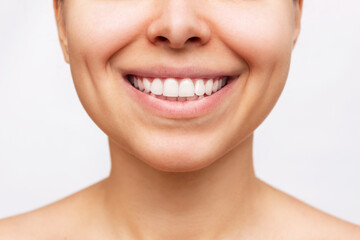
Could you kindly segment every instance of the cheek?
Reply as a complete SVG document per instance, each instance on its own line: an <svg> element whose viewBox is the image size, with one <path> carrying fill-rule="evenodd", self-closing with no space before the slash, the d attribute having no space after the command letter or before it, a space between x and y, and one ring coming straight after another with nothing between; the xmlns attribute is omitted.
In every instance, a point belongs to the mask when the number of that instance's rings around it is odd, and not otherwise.
<svg viewBox="0 0 360 240"><path fill-rule="evenodd" d="M275 63L289 60L292 49L292 42L293 28L291 7L285 4L267 4L264 2L254 1L254 3L245 3L237 8L236 7L223 9L223 8L216 9L213 14L214 18L214 25L218 26L219 38L239 56L247 62L251 70L269 68L273 67Z"/></svg>
<svg viewBox="0 0 360 240"><path fill-rule="evenodd" d="M127 110L128 106L128 100L122 98L120 102L117 96L112 96L120 93L114 91L114 83L116 82L109 61L114 54L133 43L139 33L143 32L149 21L149 8L148 1L142 1L142 4L136 4L138 1L101 1L75 0L66 2L65 9L65 19L70 20L66 22L67 37L69 45L70 65L75 86L81 102L87 112L97 125L106 132L110 132L109 128L116 123L108 124L103 116L113 116L114 106L107 103L117 102L117 108ZM113 117L111 121L118 121L118 118ZM126 119L120 122L124 124ZM123 114L122 119L126 118ZM122 88L116 90L122 91Z"/></svg>
<svg viewBox="0 0 360 240"><path fill-rule="evenodd" d="M214 26L219 26L216 30L221 41L234 51L236 55L247 63L249 71L248 74L241 79L244 83L243 91L238 96L238 107L233 109L234 120L228 125L236 126L236 132L240 135L237 139L243 138L245 134L253 131L266 117L274 106L285 84L289 68L291 54L292 50L293 26L292 6L285 4L274 4L266 5L266 1L255 1L253 2L244 3L241 7L237 8L216 9L212 15L217 16L214 20Z"/></svg>
<svg viewBox="0 0 360 240"><path fill-rule="evenodd" d="M131 43L142 30L145 29L150 17L148 7L145 2L138 4L132 1L92 1L79 0L75 1L69 1L69 5L66 10L66 19L71 19L67 25L67 31L69 42L69 48L73 58L77 59L79 57L84 58L90 61L105 63L113 54Z"/></svg>

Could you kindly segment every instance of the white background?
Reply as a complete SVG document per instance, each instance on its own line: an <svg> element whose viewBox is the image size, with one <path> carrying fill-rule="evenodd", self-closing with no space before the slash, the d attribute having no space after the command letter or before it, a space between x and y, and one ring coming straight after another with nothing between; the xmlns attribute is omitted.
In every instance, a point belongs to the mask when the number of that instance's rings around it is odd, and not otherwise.
<svg viewBox="0 0 360 240"><path fill-rule="evenodd" d="M324 211L356 224L360 224L360 44L360 2L355 0L305 0L301 35L293 56L293 61L288 81L283 94L272 113L255 134L255 169L259 177L274 186ZM52 1L0 0L0 186L0 218L28 211L62 198L106 177L109 173L110 163L106 137L89 118L78 101L71 79L69 68L64 62L58 41L52 9Z"/></svg>

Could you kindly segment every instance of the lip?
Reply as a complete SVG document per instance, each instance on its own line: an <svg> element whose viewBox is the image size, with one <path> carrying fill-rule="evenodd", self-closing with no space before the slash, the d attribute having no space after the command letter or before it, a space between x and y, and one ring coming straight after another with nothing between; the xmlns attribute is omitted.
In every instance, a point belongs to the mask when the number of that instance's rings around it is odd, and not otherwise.
<svg viewBox="0 0 360 240"><path fill-rule="evenodd" d="M205 71L193 68L185 68L181 69L169 68L156 68L156 67L149 70L137 70L125 72L123 76L123 81L125 90L133 100L135 102L141 106L145 111L163 118L174 119L189 119L203 116L213 111L221 105L230 93L235 84L234 84L239 75L233 75L228 73ZM184 101L184 102L164 100L153 97L134 88L127 79L126 75L132 75L151 78L192 78L190 79L199 78L213 78L229 76L228 82L223 88L209 96L204 97L203 99L191 101Z"/></svg>
<svg viewBox="0 0 360 240"><path fill-rule="evenodd" d="M235 76L240 74L238 73L226 71L214 71L200 68L190 67L183 68L165 67L153 66L153 67L146 69L129 70L124 72L124 76L129 75L133 75L143 77L156 78L193 78L191 79L198 78L212 78L230 76Z"/></svg>

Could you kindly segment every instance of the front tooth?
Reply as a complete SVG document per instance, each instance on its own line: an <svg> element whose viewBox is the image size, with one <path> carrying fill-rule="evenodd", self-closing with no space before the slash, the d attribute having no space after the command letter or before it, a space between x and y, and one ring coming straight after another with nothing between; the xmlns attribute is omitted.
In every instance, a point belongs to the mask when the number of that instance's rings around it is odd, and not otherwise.
<svg viewBox="0 0 360 240"><path fill-rule="evenodd" d="M162 82L159 78L155 78L151 84L151 92L156 95L162 95L163 91L163 87Z"/></svg>
<svg viewBox="0 0 360 240"><path fill-rule="evenodd" d="M217 93L218 88L219 82L220 81L216 80L213 85L212 91L215 93L216 91Z"/></svg>
<svg viewBox="0 0 360 240"><path fill-rule="evenodd" d="M188 79L185 79L181 80L179 87L179 96L182 97L190 97L194 96L194 91L195 91L193 82L192 80L187 78Z"/></svg>
<svg viewBox="0 0 360 240"><path fill-rule="evenodd" d="M213 94L212 93L213 84L213 80L212 79L207 81L205 86L206 90L206 94L209 95Z"/></svg>
<svg viewBox="0 0 360 240"><path fill-rule="evenodd" d="M151 91L151 85L150 81L146 78L143 79L143 83L145 90L145 92L148 93Z"/></svg>
<svg viewBox="0 0 360 240"><path fill-rule="evenodd" d="M163 95L169 97L178 97L179 95L179 90L178 83L175 79L171 78L169 78L164 81Z"/></svg>
<svg viewBox="0 0 360 240"><path fill-rule="evenodd" d="M199 96L203 96L205 94L206 88L205 90L205 85L203 80L197 80L195 84L195 94Z"/></svg>
<svg viewBox="0 0 360 240"><path fill-rule="evenodd" d="M186 101L186 97L179 97L178 96L177 101L181 102Z"/></svg>

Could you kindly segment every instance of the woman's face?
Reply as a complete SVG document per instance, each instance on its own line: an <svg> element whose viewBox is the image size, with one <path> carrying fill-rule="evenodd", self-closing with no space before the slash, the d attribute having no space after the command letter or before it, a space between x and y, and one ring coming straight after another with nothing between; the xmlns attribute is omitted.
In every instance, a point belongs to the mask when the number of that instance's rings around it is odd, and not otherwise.
<svg viewBox="0 0 360 240"><path fill-rule="evenodd" d="M58 16L58 26L65 57L70 64L75 86L82 104L92 119L110 138L118 147L155 168L164 171L190 171L204 168L241 144L267 116L275 104L284 86L287 77L292 49L298 35L301 6L301 2L289 0L126 0L65 0L63 7ZM154 93L155 97L132 86L130 80L138 79ZM210 95L212 80L214 91L215 80L228 81L223 88ZM196 100L189 98L192 94L202 96ZM163 100L163 95L173 96ZM182 97L176 98L179 93Z"/></svg>

